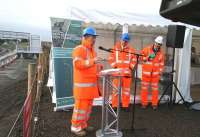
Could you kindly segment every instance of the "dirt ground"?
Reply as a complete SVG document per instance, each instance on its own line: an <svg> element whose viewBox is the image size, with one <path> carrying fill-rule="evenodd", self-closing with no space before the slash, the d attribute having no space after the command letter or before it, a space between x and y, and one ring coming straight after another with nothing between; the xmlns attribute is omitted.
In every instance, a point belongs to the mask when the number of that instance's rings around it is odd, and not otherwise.
<svg viewBox="0 0 200 137"><path fill-rule="evenodd" d="M33 62L31 60L27 60L19 59L15 61L15 62L8 66L0 69L0 137L6 137L14 122L24 102L26 93L27 91L27 67L29 62ZM15 134L17 133L13 133L16 135L14 136L19 136ZM20 125L23 123L19 123ZM23 121L18 121L21 122Z"/></svg>
<svg viewBox="0 0 200 137"><path fill-rule="evenodd" d="M157 111L153 111L150 107L145 110L141 109L137 104L135 114L135 131L130 130L132 116L130 112L121 112L120 123L120 128L123 133L123 137L200 137L200 111L196 111L188 110L184 105L178 105L168 108L167 105L161 105ZM33 61L27 60L20 60L20 59L15 62L4 69L0 69L0 137L4 137L7 136L8 132L17 116L18 113L24 101L27 90L27 67L28 63ZM72 111L65 112L67 111L54 112L53 109L54 106L51 102L50 92L49 92L48 88L44 87L40 105L40 109L39 126L35 136L40 137L76 137L70 133L70 122ZM101 123L101 107L94 107L93 112L91 116L90 124L94 126L97 131L100 127ZM191 94L195 101L200 101L200 86L193 86ZM95 132L87 134L87 137L95 137ZM15 137L20 137L21 135L15 133ZM15 131L21 133L22 129ZM22 125L22 120L18 124Z"/></svg>
<svg viewBox="0 0 200 137"><path fill-rule="evenodd" d="M124 137L200 137L200 111L189 110L183 105L176 105L170 108L166 105L161 105L157 111L153 111L150 106L147 110L141 109L137 104L135 114L135 131L130 130L131 122L131 116L132 118L131 112L121 112L120 123L120 127ZM40 107L40 120L39 127L40 131L37 134L38 137L76 137L70 133L70 122L72 111L66 112L62 111L58 112L53 112L53 104L51 103L51 99L50 94L47 88L45 88L43 93L42 100ZM101 107L94 107L93 112L91 116L90 124L94 126L96 130L100 128L101 114ZM87 137L95 137L95 132L87 134Z"/></svg>
<svg viewBox="0 0 200 137"><path fill-rule="evenodd" d="M200 85L194 85L192 86L191 87L191 96L193 100L194 101L195 101L199 102L200 100Z"/></svg>

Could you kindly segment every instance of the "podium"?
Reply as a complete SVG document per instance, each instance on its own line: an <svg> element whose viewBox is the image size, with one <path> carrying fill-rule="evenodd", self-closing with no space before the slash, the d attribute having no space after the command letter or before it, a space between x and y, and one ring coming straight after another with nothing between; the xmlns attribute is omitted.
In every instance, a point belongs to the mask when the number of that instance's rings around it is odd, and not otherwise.
<svg viewBox="0 0 200 137"><path fill-rule="evenodd" d="M102 114L101 129L99 129L96 133L96 137L123 137L122 132L119 131L119 120L120 114L121 100L122 82L122 77L130 76L130 70L126 69L108 69L100 72L98 75L103 80L102 87L102 94L103 98L102 109ZM109 90L109 88L114 88L112 89L116 90L116 94L118 95L118 104L117 111L115 112L111 105L111 100L110 95L112 94L112 90ZM118 79L119 81L119 83L117 87L115 85L114 86L112 80L114 79Z"/></svg>

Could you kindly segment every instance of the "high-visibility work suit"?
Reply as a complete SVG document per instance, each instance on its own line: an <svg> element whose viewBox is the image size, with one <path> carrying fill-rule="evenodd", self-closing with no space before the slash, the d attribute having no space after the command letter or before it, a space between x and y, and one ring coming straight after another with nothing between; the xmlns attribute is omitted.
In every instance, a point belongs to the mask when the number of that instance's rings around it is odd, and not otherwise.
<svg viewBox="0 0 200 137"><path fill-rule="evenodd" d="M75 102L72 119L71 121L72 125L71 127L73 131L81 131L81 130L86 128L87 126L87 122L89 119L94 98L99 97L99 94L97 86L97 66L95 63L96 54L93 48L93 47L85 45L79 45L74 49L73 53L73 57L74 83L74 92L73 90Z"/></svg>
<svg viewBox="0 0 200 137"><path fill-rule="evenodd" d="M128 44L126 47L122 48L121 43L119 42L114 46L114 50L116 50L112 52L109 57L109 62L112 68L120 68L133 69L136 63L136 58L134 54L130 54L135 52L135 49L131 47ZM123 77L122 80L122 95L121 99L122 107L128 107L130 103L130 92L131 80L131 75L130 73L130 77ZM117 107L118 103L118 94L117 96L116 91L113 91L112 98L112 105L113 107ZM118 87L119 81L120 80L115 79L113 82L116 87ZM124 53L126 52L130 52L128 53ZM125 52L121 52L124 51L126 51Z"/></svg>
<svg viewBox="0 0 200 137"><path fill-rule="evenodd" d="M153 50L153 46L152 45L143 49L141 52L141 54L145 55L142 58L143 63L142 64L142 74L141 91L141 102L143 106L147 106L148 104L148 89L150 84L151 84L152 92L152 106L157 106L158 100L158 93L159 95L158 86L160 78L160 74L162 73L164 66L164 55L162 51L160 50L156 52ZM148 58L153 54L156 57L150 58Z"/></svg>

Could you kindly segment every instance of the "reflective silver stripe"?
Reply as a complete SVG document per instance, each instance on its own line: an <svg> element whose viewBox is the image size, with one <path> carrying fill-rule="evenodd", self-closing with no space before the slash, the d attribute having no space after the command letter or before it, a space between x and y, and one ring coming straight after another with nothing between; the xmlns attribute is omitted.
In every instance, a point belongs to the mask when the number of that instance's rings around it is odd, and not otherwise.
<svg viewBox="0 0 200 137"><path fill-rule="evenodd" d="M154 66L159 66L160 64L159 63L155 63Z"/></svg>
<svg viewBox="0 0 200 137"><path fill-rule="evenodd" d="M130 64L130 61L125 61L122 63Z"/></svg>
<svg viewBox="0 0 200 137"><path fill-rule="evenodd" d="M87 59L90 59L89 52L88 54L88 49L84 46L82 45L80 45L76 47L75 46L74 50L78 48L83 48L87 51L86 52Z"/></svg>
<svg viewBox="0 0 200 137"><path fill-rule="evenodd" d="M119 60L115 63L121 63L130 64L130 61L125 61Z"/></svg>
<svg viewBox="0 0 200 137"><path fill-rule="evenodd" d="M149 85L149 82L142 82L142 85Z"/></svg>
<svg viewBox="0 0 200 137"><path fill-rule="evenodd" d="M88 66L89 66L89 62L90 64L89 60L85 60L85 65Z"/></svg>
<svg viewBox="0 0 200 137"><path fill-rule="evenodd" d="M131 60L131 50L129 48L129 63Z"/></svg>
<svg viewBox="0 0 200 137"><path fill-rule="evenodd" d="M119 52L117 48L116 51L116 61L118 64L119 57L118 59Z"/></svg>
<svg viewBox="0 0 200 137"><path fill-rule="evenodd" d="M127 96L131 94L128 92L122 92L122 94L127 95Z"/></svg>
<svg viewBox="0 0 200 137"><path fill-rule="evenodd" d="M78 60L82 60L82 58L80 57L76 57L75 56L74 61Z"/></svg>
<svg viewBox="0 0 200 137"><path fill-rule="evenodd" d="M143 72L145 71L141 72L144 74L151 75L151 72Z"/></svg>
<svg viewBox="0 0 200 137"><path fill-rule="evenodd" d="M110 64L112 65L110 66L115 66L116 64L116 62L114 62Z"/></svg>
<svg viewBox="0 0 200 137"><path fill-rule="evenodd" d="M86 114L86 112L87 111L83 110L74 109L74 112L80 114Z"/></svg>
<svg viewBox="0 0 200 137"><path fill-rule="evenodd" d="M118 61L115 62L117 63L123 63L123 61L122 60L118 60Z"/></svg>
<svg viewBox="0 0 200 137"><path fill-rule="evenodd" d="M86 51L87 60L88 59L90 59L88 48L84 47L86 46L81 45L77 47L81 47L85 49Z"/></svg>
<svg viewBox="0 0 200 137"><path fill-rule="evenodd" d="M149 61L145 62L145 64L153 65L152 64L152 62L147 62Z"/></svg>
<svg viewBox="0 0 200 137"><path fill-rule="evenodd" d="M79 87L95 87L96 85L96 83L74 83L74 86Z"/></svg>
<svg viewBox="0 0 200 137"><path fill-rule="evenodd" d="M84 48L86 51L86 59L82 59L85 60L85 64L88 68L89 67L89 63L90 57L88 48L82 45L79 46L74 49L79 48ZM76 60L77 61L78 60L83 58L77 57L75 57L73 61L74 64Z"/></svg>
<svg viewBox="0 0 200 137"><path fill-rule="evenodd" d="M158 86L158 83L151 83L152 86Z"/></svg>
<svg viewBox="0 0 200 137"><path fill-rule="evenodd" d="M137 61L134 57L132 60L133 61Z"/></svg>
<svg viewBox="0 0 200 137"><path fill-rule="evenodd" d="M88 51L88 50L85 46L81 45L86 51L86 52L87 59L91 59L90 58Z"/></svg>
<svg viewBox="0 0 200 137"><path fill-rule="evenodd" d="M72 131L77 132L81 131L82 129L80 124L72 124L71 129Z"/></svg>
<svg viewBox="0 0 200 137"><path fill-rule="evenodd" d="M152 75L160 74L160 72L153 72Z"/></svg>
<svg viewBox="0 0 200 137"><path fill-rule="evenodd" d="M85 120L86 118L86 116L74 116L73 119L78 120Z"/></svg>
<svg viewBox="0 0 200 137"><path fill-rule="evenodd" d="M152 87L152 90L158 90L158 86L156 89L156 87Z"/></svg>
<svg viewBox="0 0 200 137"><path fill-rule="evenodd" d="M130 91L130 88L124 88L124 90L129 91Z"/></svg>
<svg viewBox="0 0 200 137"><path fill-rule="evenodd" d="M142 86L143 91L144 90L148 89L148 87L146 86Z"/></svg>
<svg viewBox="0 0 200 137"><path fill-rule="evenodd" d="M73 65L76 61L81 60L83 59L79 57L75 57L73 60Z"/></svg>
<svg viewBox="0 0 200 137"><path fill-rule="evenodd" d="M84 60L85 61L85 65L88 66L89 66L89 60L85 60L79 57L75 57L73 60L73 65L76 61L80 60L78 61Z"/></svg>

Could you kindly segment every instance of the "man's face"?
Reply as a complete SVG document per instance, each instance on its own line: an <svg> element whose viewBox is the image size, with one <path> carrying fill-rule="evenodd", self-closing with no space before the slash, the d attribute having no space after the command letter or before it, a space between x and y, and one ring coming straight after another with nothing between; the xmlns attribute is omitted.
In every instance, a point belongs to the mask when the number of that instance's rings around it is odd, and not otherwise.
<svg viewBox="0 0 200 137"><path fill-rule="evenodd" d="M95 45L96 37L97 36L88 36L84 37L84 38L88 45L94 46Z"/></svg>
<svg viewBox="0 0 200 137"><path fill-rule="evenodd" d="M128 44L128 42L127 41L123 41L122 39L121 43L122 47L126 47Z"/></svg>
<svg viewBox="0 0 200 137"><path fill-rule="evenodd" d="M155 49L160 49L162 45L163 44L155 43L154 46Z"/></svg>

